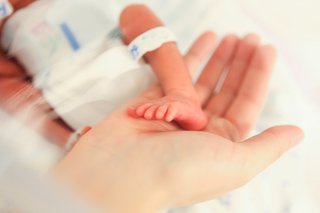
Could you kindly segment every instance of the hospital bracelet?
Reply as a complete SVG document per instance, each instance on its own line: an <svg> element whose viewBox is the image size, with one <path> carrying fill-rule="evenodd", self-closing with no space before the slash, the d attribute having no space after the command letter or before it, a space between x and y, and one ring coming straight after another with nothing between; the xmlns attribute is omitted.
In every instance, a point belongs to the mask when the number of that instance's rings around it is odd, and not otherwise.
<svg viewBox="0 0 320 213"><path fill-rule="evenodd" d="M170 42L176 42L176 38L174 34L166 27L160 26L162 27L157 27L145 32L134 39L128 46L131 55L132 55L133 59L138 61L139 60L148 52L155 50L159 48L164 44Z"/></svg>
<svg viewBox="0 0 320 213"><path fill-rule="evenodd" d="M80 139L82 136L89 132L92 128L93 127L87 126L83 128L81 128L72 133L69 138L66 144L65 145L64 150L66 153L69 152Z"/></svg>
<svg viewBox="0 0 320 213"><path fill-rule="evenodd" d="M13 7L9 1L7 0L0 0L0 21L11 15L14 11Z"/></svg>

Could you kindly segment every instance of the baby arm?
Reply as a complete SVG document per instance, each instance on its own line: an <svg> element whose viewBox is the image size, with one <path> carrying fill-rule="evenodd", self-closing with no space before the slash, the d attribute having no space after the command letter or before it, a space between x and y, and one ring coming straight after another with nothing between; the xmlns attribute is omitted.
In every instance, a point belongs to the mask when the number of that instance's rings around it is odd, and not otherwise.
<svg viewBox="0 0 320 213"><path fill-rule="evenodd" d="M168 122L175 121L185 129L196 130L202 129L206 124L206 119L204 114L202 111L200 102L197 94L193 86L192 79L175 42L167 42L159 48L144 55L146 60L152 67L157 77L165 95L163 98L157 99L141 105L135 109L135 114L140 117L143 117L147 119L155 119L164 120ZM136 38L136 37L149 30L163 25L161 21L145 6L141 5L130 5L122 13L120 19L120 25L125 43L129 43Z"/></svg>

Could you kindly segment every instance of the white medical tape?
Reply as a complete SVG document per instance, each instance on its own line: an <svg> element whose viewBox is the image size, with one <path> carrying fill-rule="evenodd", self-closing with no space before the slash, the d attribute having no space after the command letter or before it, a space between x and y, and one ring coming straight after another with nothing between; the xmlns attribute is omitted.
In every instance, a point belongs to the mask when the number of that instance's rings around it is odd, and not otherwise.
<svg viewBox="0 0 320 213"><path fill-rule="evenodd" d="M1 20L9 16L13 13L14 9L13 11L13 7L8 0L0 0L0 20Z"/></svg>
<svg viewBox="0 0 320 213"><path fill-rule="evenodd" d="M156 27L140 35L131 42L128 47L130 52L130 53L135 60L140 60L141 56L142 57L148 52L155 50L159 48L164 44L170 42L176 42L176 38L174 34L166 27Z"/></svg>

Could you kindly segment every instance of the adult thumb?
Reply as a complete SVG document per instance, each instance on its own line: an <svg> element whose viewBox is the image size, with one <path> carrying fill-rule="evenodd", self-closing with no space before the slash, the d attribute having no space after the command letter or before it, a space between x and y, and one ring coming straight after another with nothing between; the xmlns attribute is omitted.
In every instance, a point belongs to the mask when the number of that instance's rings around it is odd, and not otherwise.
<svg viewBox="0 0 320 213"><path fill-rule="evenodd" d="M253 137L239 144L239 145L244 147L246 151L246 155L245 162L243 162L243 169L244 175L248 180L252 178L258 174L275 161L291 148L297 145L301 142L304 137L304 133L300 128L293 126L277 126L269 129L260 134Z"/></svg>

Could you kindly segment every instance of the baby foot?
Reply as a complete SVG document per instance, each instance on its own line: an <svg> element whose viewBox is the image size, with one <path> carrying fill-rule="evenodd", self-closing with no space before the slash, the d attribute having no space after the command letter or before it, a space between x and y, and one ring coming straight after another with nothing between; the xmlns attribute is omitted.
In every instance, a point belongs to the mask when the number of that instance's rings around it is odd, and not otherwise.
<svg viewBox="0 0 320 213"><path fill-rule="evenodd" d="M203 112L200 104L198 100L194 100L182 95L168 95L163 97L141 105L135 108L134 112L137 117L142 117L148 120L163 120L167 122L175 121L183 128L189 130L200 130L204 128L207 123L206 117Z"/></svg>

